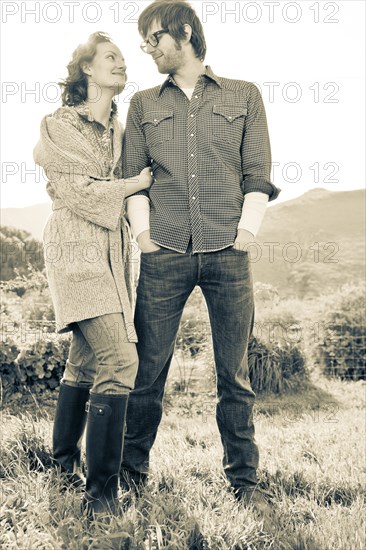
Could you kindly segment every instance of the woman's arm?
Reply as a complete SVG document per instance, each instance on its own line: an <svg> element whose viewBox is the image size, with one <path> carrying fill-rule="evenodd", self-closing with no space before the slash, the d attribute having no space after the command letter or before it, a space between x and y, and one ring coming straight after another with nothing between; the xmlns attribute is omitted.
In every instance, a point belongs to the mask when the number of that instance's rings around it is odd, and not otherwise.
<svg viewBox="0 0 366 550"><path fill-rule="evenodd" d="M43 167L50 181L50 185L57 195L65 204L73 212L86 220L111 230L116 229L123 210L124 198L150 186L152 181L149 168L145 169L137 176L128 180L120 179L104 178L97 175L95 156L86 138L81 134L79 115L70 108L65 107L57 110L53 117L48 117L42 122L41 131L41 139L34 152L35 161Z"/></svg>

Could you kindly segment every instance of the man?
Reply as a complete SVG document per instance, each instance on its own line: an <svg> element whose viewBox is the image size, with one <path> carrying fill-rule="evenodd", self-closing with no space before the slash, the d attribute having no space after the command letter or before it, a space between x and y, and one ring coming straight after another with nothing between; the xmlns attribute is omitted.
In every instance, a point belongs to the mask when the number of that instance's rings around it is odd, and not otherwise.
<svg viewBox="0 0 366 550"><path fill-rule="evenodd" d="M138 337L139 371L129 404L122 472L125 485L131 480L138 485L146 481L149 467L149 452L154 442L162 414L162 399L180 320L185 303L196 285L200 286L207 304L211 323L217 380L218 403L216 416L224 450L224 470L237 498L261 507L264 502L257 485L258 450L254 440L253 409L255 396L248 380L247 347L253 324L254 306L250 261L247 249L259 228L268 201L277 197L279 191L270 181L271 159L265 112L259 91L252 83L218 77L203 63L206 47L202 26L195 12L186 1L156 0L143 11L139 18L139 30L143 38L142 49L153 58L160 73L168 75L162 85L135 94L131 102L126 127L124 147L124 177L131 177L151 162L155 180L149 194L137 194L128 199L127 211L132 229L141 250L141 268L137 294L135 321Z"/></svg>

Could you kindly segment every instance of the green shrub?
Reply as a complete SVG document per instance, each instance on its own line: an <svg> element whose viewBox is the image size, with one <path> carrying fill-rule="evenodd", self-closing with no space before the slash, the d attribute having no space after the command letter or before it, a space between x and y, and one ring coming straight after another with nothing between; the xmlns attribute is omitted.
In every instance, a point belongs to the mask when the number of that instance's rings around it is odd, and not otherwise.
<svg viewBox="0 0 366 550"><path fill-rule="evenodd" d="M35 328L37 327L44 332L53 332L55 329L55 318L54 311L50 296L49 290L47 289L42 291L32 290L28 290L22 298L21 307L22 318L27 320L28 325Z"/></svg>
<svg viewBox="0 0 366 550"><path fill-rule="evenodd" d="M7 324L14 324L14 328L18 327L26 324L28 328L39 329L42 333L55 331L55 317L46 275L45 270L40 271L36 269L28 263L27 274L21 274L15 268L16 277L10 280L1 282L1 291L2 299L5 304L7 319ZM10 317L11 313L11 322L9 323ZM9 305L12 300L12 306ZM18 332L14 329L14 333Z"/></svg>
<svg viewBox="0 0 366 550"><path fill-rule="evenodd" d="M0 372L1 390L2 398L4 401L16 390L19 383L17 371L15 365L15 361L19 353L18 345L14 341L10 340L1 343L0 350Z"/></svg>
<svg viewBox="0 0 366 550"><path fill-rule="evenodd" d="M250 379L254 391L261 392L281 393L286 390L294 388L306 381L308 377L308 372L304 350L304 327L296 315L299 311L297 302L290 300L276 303L270 308L258 308L252 338L249 343L248 350L248 358Z"/></svg>
<svg viewBox="0 0 366 550"><path fill-rule="evenodd" d="M208 318L207 308L200 289L196 288L192 293L184 309L177 336L175 346L175 359L179 373L173 384L174 391L178 393L187 393L192 390L195 384L200 376L199 371L202 367L202 363L205 363L206 384L207 382L210 386L214 380L214 373L212 363L211 330Z"/></svg>
<svg viewBox="0 0 366 550"><path fill-rule="evenodd" d="M15 275L26 274L28 267L30 261L37 270L42 270L44 266L43 249L41 242L33 238L29 232L11 227L4 226L0 226L0 272L2 281L6 281L12 279Z"/></svg>
<svg viewBox="0 0 366 550"><path fill-rule="evenodd" d="M336 376L342 379L361 380L366 380L366 349L365 326L365 290L363 285L347 285L334 295L331 311L325 311L322 317L323 325L323 335L317 346L317 357L325 374L329 376Z"/></svg>
<svg viewBox="0 0 366 550"><path fill-rule="evenodd" d="M68 337L61 337L54 335L56 339L51 339L50 336L44 337L34 342L23 344L9 340L1 343L0 350L0 373L3 396L4 401L15 392L24 393L30 388L37 393L47 389L54 389L59 385L68 355L68 351L70 342Z"/></svg>
<svg viewBox="0 0 366 550"><path fill-rule="evenodd" d="M203 320L189 316L189 313L185 313L182 317L176 341L176 347L181 350L188 353L190 357L194 358L197 354L202 353L204 347L207 342L210 333L208 331L208 323Z"/></svg>
<svg viewBox="0 0 366 550"><path fill-rule="evenodd" d="M284 343L276 341L269 345L254 337L249 341L248 352L249 375L252 387L255 392L262 392L281 393L286 390L295 388L307 379L307 371L305 365L305 359L300 347L289 342Z"/></svg>
<svg viewBox="0 0 366 550"><path fill-rule="evenodd" d="M16 360L16 364L18 369L21 383L25 384L26 386L31 387L36 385L41 388L48 388L53 389L59 385L68 355L69 343L69 339L56 337L58 338L54 340L43 338L23 348L20 352Z"/></svg>
<svg viewBox="0 0 366 550"><path fill-rule="evenodd" d="M272 307L278 304L280 299L278 290L272 285L267 283L255 282L254 287L254 296L256 307L260 307L264 308L268 307Z"/></svg>
<svg viewBox="0 0 366 550"><path fill-rule="evenodd" d="M181 320L176 342L176 347L181 350L189 354L192 358L201 352L205 350L207 343L210 339L210 327L208 317L207 308L200 289L196 288L191 295L184 309Z"/></svg>
<svg viewBox="0 0 366 550"><path fill-rule="evenodd" d="M279 303L277 291L269 285L256 285L255 289L256 300L260 297L260 310L248 348L249 375L254 391L280 393L290 388L294 388L308 379L308 374L303 347L303 328L295 314L299 309L298 302ZM187 392L190 388L193 375L197 365L196 359L204 359L206 365L205 374L205 389L211 389L215 384L215 378L212 353L211 336L209 321L206 306L200 291L195 291L189 300L183 314L176 344L182 355L175 355L181 375L175 386L175 390ZM183 357L187 357L186 364Z"/></svg>

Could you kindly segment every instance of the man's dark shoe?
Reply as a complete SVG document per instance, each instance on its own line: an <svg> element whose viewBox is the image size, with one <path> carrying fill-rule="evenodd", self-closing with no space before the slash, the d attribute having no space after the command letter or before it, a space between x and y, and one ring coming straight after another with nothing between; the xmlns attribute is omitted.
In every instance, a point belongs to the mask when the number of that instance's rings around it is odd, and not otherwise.
<svg viewBox="0 0 366 550"><path fill-rule="evenodd" d="M137 473L121 468L120 473L120 484L123 491L129 492L129 491L137 497L141 496L142 493L146 486L148 479L148 475L146 474Z"/></svg>
<svg viewBox="0 0 366 550"><path fill-rule="evenodd" d="M78 492L85 490L86 483L86 479L81 469L79 469L73 473L65 472L60 469L60 477L63 490L72 489Z"/></svg>
<svg viewBox="0 0 366 550"><path fill-rule="evenodd" d="M257 486L253 487L242 487L234 488L234 494L236 499L246 507L251 508L258 520L263 521L263 526L265 531L273 531L273 523L271 519L273 517L274 509L271 500L271 495L261 489Z"/></svg>

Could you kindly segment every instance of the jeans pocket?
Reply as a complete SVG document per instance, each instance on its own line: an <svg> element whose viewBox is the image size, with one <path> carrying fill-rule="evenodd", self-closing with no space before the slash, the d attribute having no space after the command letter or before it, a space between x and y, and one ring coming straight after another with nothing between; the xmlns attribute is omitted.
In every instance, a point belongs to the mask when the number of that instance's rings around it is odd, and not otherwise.
<svg viewBox="0 0 366 550"><path fill-rule="evenodd" d="M141 252L141 260L158 255L162 252L162 248L159 248L159 249L149 252Z"/></svg>
<svg viewBox="0 0 366 550"><path fill-rule="evenodd" d="M248 254L248 250L244 250L239 248L237 248L233 245L227 250L229 250L235 253L242 254Z"/></svg>

